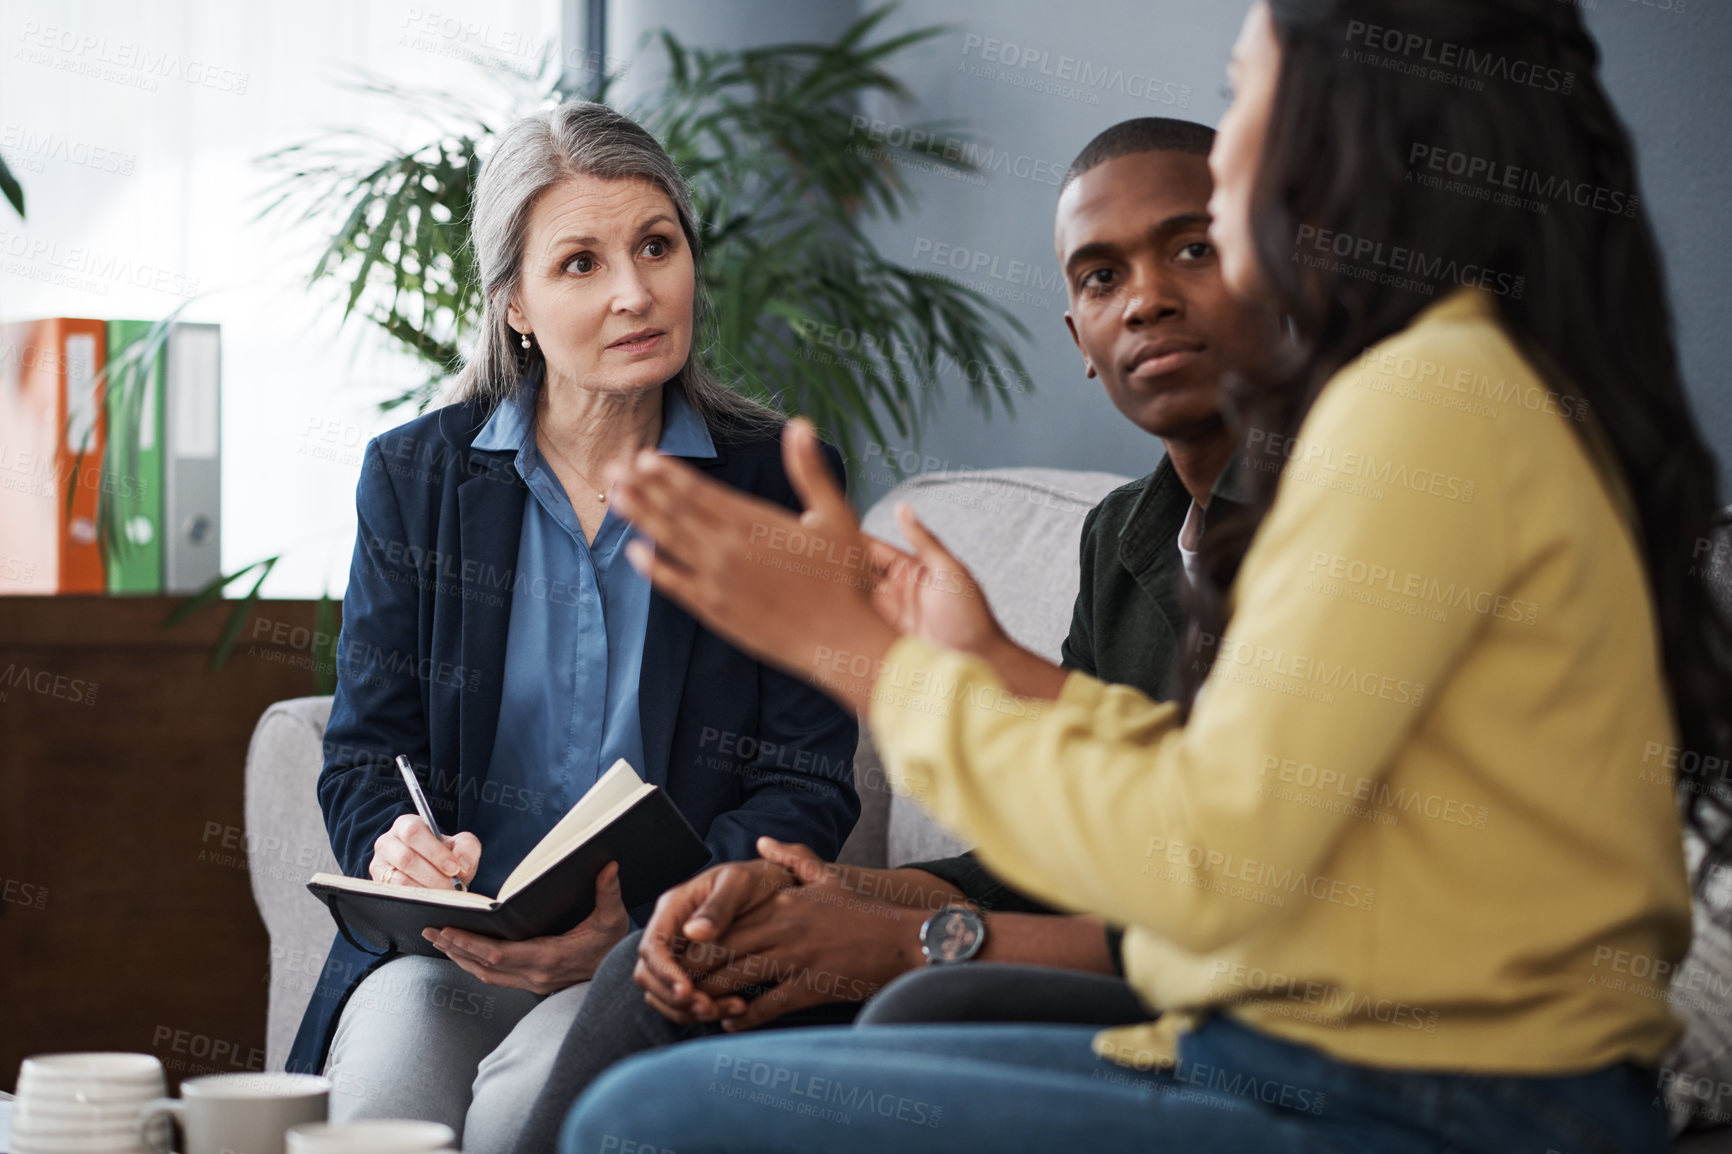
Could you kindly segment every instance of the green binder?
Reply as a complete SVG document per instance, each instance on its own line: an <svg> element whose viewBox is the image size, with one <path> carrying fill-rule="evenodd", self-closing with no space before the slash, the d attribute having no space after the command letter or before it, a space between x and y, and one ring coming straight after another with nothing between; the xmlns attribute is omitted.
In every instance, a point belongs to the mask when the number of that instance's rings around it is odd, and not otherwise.
<svg viewBox="0 0 1732 1154"><path fill-rule="evenodd" d="M107 588L110 593L160 594L164 587L164 392L162 343L159 332L154 353L146 362L139 355L154 326L148 321L110 320L107 331L108 359L106 398L108 437L102 500L110 515L105 518Z"/></svg>

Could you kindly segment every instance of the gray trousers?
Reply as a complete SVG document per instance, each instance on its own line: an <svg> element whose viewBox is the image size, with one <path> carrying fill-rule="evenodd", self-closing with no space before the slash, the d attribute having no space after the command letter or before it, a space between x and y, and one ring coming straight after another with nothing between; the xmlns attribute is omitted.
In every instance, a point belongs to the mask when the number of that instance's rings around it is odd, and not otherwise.
<svg viewBox="0 0 1732 1154"><path fill-rule="evenodd" d="M328 1113L333 1123L368 1118L414 1118L446 1123L469 1154L496 1154L514 1148L526 1113L543 1088L560 1047L594 983L584 982L547 996L485 985L449 960L406 956L388 962L363 979L342 1011L324 1072L332 1083Z"/></svg>

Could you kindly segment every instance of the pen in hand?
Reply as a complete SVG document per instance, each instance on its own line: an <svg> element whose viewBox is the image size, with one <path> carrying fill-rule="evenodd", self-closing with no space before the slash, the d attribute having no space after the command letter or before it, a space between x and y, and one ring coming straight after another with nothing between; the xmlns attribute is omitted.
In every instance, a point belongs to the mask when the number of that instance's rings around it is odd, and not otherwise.
<svg viewBox="0 0 1732 1154"><path fill-rule="evenodd" d="M396 759L396 763L419 815L436 838L443 842L445 838L435 821L432 810L408 758L400 754ZM466 887L459 877L451 877L452 889L466 892Z"/></svg>

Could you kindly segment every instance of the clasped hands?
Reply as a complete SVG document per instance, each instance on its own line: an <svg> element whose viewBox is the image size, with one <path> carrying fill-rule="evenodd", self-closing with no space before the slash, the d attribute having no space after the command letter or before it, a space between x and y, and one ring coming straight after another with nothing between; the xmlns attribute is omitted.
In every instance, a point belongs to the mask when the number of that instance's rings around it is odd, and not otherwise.
<svg viewBox="0 0 1732 1154"><path fill-rule="evenodd" d="M714 1022L729 1032L750 1029L791 1011L826 1003L864 1001L888 981L920 964L918 929L930 911L874 897L872 880L876 872L826 863L808 848L761 836L757 844L760 860L720 864L663 894L642 934L633 976L650 1006L675 1023Z"/></svg>

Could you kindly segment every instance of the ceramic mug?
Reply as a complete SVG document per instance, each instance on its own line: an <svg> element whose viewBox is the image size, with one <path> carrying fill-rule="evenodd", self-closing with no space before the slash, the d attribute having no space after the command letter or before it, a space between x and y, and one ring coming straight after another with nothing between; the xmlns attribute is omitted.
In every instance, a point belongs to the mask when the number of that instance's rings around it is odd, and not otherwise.
<svg viewBox="0 0 1732 1154"><path fill-rule="evenodd" d="M441 1123L414 1120L372 1119L339 1124L316 1123L294 1127L287 1135L287 1154L427 1154L454 1149L455 1134L451 1128Z"/></svg>
<svg viewBox="0 0 1732 1154"><path fill-rule="evenodd" d="M162 1095L166 1087L162 1064L149 1054L97 1052L36 1055L25 1059L20 1068L12 1125L12 1149L23 1154L81 1154L98 1149L106 1154L145 1154L146 1148L139 1135L139 1113L148 1102Z"/></svg>
<svg viewBox="0 0 1732 1154"><path fill-rule="evenodd" d="M170 1154L157 1119L166 1116L173 1119L184 1135L184 1154L285 1154L285 1132L303 1123L322 1122L327 1116L330 1081L316 1075L277 1073L235 1073L204 1076L181 1082L181 1099L158 1099L147 1105L139 1125L153 1154Z"/></svg>

